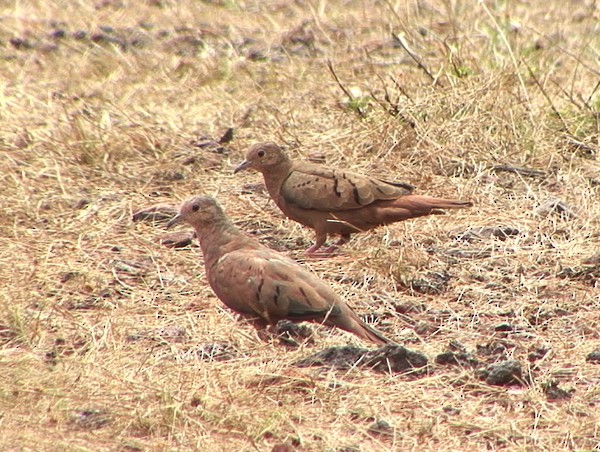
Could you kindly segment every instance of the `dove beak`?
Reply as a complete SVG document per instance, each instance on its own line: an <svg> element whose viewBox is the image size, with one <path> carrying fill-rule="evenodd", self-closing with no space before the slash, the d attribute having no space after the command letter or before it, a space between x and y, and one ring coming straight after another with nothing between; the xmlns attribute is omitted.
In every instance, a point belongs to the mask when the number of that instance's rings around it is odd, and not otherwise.
<svg viewBox="0 0 600 452"><path fill-rule="evenodd" d="M242 171L247 169L248 168L252 165L252 162L248 160L245 160L242 162L235 168L234 173L235 174Z"/></svg>
<svg viewBox="0 0 600 452"><path fill-rule="evenodd" d="M169 229L175 225L181 223L183 220L183 218L181 214L177 214L169 221L166 227L168 229Z"/></svg>

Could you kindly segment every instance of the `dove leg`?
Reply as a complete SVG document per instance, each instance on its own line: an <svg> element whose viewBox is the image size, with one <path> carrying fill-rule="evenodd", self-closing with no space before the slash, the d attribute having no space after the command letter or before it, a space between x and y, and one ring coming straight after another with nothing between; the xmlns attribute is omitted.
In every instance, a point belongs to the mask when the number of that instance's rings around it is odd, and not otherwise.
<svg viewBox="0 0 600 452"><path fill-rule="evenodd" d="M330 256L341 246L348 242L350 239L351 234L342 234L336 243L328 247L320 252L319 255L324 256Z"/></svg>
<svg viewBox="0 0 600 452"><path fill-rule="evenodd" d="M324 245L327 238L327 233L318 231L316 231L316 239L315 244L306 250L305 253L309 256L316 256L322 254L316 252Z"/></svg>
<svg viewBox="0 0 600 452"><path fill-rule="evenodd" d="M316 243L305 252L308 256L313 257L317 257L321 258L328 257L332 256L338 248L340 246L348 242L351 236L351 233L345 234L341 234L339 240L334 244L324 249L321 249L324 244L326 240L327 235L325 234L321 235L317 233L317 239Z"/></svg>

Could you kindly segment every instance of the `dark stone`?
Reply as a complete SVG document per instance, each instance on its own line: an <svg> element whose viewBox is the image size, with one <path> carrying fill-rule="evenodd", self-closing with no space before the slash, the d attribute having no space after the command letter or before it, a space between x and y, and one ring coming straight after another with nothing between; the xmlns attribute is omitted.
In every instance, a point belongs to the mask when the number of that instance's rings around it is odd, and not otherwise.
<svg viewBox="0 0 600 452"><path fill-rule="evenodd" d="M27 39L16 37L9 39L10 44L15 48L19 50L25 50L33 48L33 46Z"/></svg>
<svg viewBox="0 0 600 452"><path fill-rule="evenodd" d="M237 352L230 344L224 343L210 343L199 347L196 351L196 354L199 360L216 361L228 361L233 360L237 356Z"/></svg>
<svg viewBox="0 0 600 452"><path fill-rule="evenodd" d="M368 427L368 432L372 435L376 436L383 435L393 435L394 431L395 430L393 426L389 424L386 420L382 419L376 421Z"/></svg>
<svg viewBox="0 0 600 452"><path fill-rule="evenodd" d="M409 282L409 287L416 292L424 294L434 295L444 293L447 289L448 283L452 277L446 272L430 272L423 278L416 278Z"/></svg>
<svg viewBox="0 0 600 452"><path fill-rule="evenodd" d="M469 228L465 231L456 235L455 238L459 240L471 242L475 241L479 241L483 239L496 238L500 240L505 240L511 237L517 236L521 233L518 229L510 227L472 227L474 228Z"/></svg>
<svg viewBox="0 0 600 452"><path fill-rule="evenodd" d="M573 390L568 391L558 387L558 381L552 380L542 385L542 389L546 396L549 401L555 400L559 400L570 399L572 395Z"/></svg>
<svg viewBox="0 0 600 452"><path fill-rule="evenodd" d="M481 362L469 354L464 352L459 352L447 351L437 355L434 360L435 363L441 365L455 365L476 368L480 366Z"/></svg>
<svg viewBox="0 0 600 452"><path fill-rule="evenodd" d="M231 127L226 130L226 131L221 137L218 142L220 144L224 144L228 143L232 141L234 136L234 129Z"/></svg>
<svg viewBox="0 0 600 452"><path fill-rule="evenodd" d="M502 386L513 384L523 384L522 366L520 362L516 360L509 360L492 364L485 369L481 371L480 375L488 384Z"/></svg>
<svg viewBox="0 0 600 452"><path fill-rule="evenodd" d="M279 338L282 343L296 347L300 345L300 343L310 340L313 336L313 331L308 325L295 323L287 320L282 320L275 325L274 332Z"/></svg>
<svg viewBox="0 0 600 452"><path fill-rule="evenodd" d="M347 369L352 367L370 351L365 348L361 348L354 346L342 346L340 347L331 347L296 362L295 365L299 367L328 366L340 369Z"/></svg>
<svg viewBox="0 0 600 452"><path fill-rule="evenodd" d="M164 234L160 236L158 240L160 244L169 248L183 248L192 245L195 234L192 232L178 231Z"/></svg>
<svg viewBox="0 0 600 452"><path fill-rule="evenodd" d="M586 357L586 362L599 363L600 363L600 349L596 349L588 354Z"/></svg>
<svg viewBox="0 0 600 452"><path fill-rule="evenodd" d="M497 331L501 332L502 331L506 332L510 332L515 330L515 327L512 325L508 323L502 323L494 327L494 330Z"/></svg>
<svg viewBox="0 0 600 452"><path fill-rule="evenodd" d="M132 221L136 222L141 221L147 221L155 223L166 223L178 214L179 210L177 207L167 204L158 204L136 211L132 216Z"/></svg>
<svg viewBox="0 0 600 452"><path fill-rule="evenodd" d="M425 304L421 303L414 302L409 301L394 306L397 313L403 314L416 313L420 313L425 312L427 308L426 308Z"/></svg>
<svg viewBox="0 0 600 452"><path fill-rule="evenodd" d="M87 409L85 410L77 411L72 418L72 423L78 427L85 430L96 430L104 427L112 422L112 418L108 415L108 412L104 410Z"/></svg>
<svg viewBox="0 0 600 452"><path fill-rule="evenodd" d="M399 345L390 344L366 353L364 365L372 368L377 371L387 373L385 372L401 373L415 371L418 373L422 373L427 370L428 359L425 355L408 349Z"/></svg>
<svg viewBox="0 0 600 452"><path fill-rule="evenodd" d="M528 359L530 362L534 362L546 356L546 355L549 351L550 350L544 347L538 347L528 353Z"/></svg>

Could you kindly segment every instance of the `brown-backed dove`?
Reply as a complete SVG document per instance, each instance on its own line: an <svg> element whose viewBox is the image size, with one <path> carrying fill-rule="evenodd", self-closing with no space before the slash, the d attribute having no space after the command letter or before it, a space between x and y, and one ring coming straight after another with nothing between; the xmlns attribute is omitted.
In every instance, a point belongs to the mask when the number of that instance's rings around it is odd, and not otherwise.
<svg viewBox="0 0 600 452"><path fill-rule="evenodd" d="M315 254L324 245L328 234L339 234L341 238L336 245L340 245L348 241L351 234L366 231L387 224L427 215L444 213L439 209L465 208L473 205L470 201L452 200L412 194L414 187L404 183L389 182L363 175L326 167L318 164L290 159L278 145L273 143L260 143L252 146L246 152L245 160L235 169L235 173L250 168L262 172L267 190L277 205L287 217L315 230L316 234L316 243L306 251L308 255ZM326 249L323 254L330 254L336 246Z"/></svg>
<svg viewBox="0 0 600 452"><path fill-rule="evenodd" d="M293 260L260 244L257 240L244 234L232 224L214 198L207 196L196 196L184 202L178 214L169 222L168 227L182 221L194 227L203 253L207 278L214 292L225 305L237 312L260 318L270 324L286 319L292 321L313 321L340 328L354 334L363 339L380 345L393 342L361 320L328 285Z"/></svg>

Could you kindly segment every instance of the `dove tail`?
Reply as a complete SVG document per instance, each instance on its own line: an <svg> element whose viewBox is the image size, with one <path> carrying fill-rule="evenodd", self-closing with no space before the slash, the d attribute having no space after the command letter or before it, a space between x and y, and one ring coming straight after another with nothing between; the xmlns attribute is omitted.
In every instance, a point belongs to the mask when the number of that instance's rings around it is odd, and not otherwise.
<svg viewBox="0 0 600 452"><path fill-rule="evenodd" d="M378 345L395 344L395 342L385 336L380 332L374 328L362 322L362 327L361 334L354 332L359 336L364 339L374 343Z"/></svg>
<svg viewBox="0 0 600 452"><path fill-rule="evenodd" d="M411 195L404 198L408 201L410 198L410 202L419 205L425 206L430 209L454 209L471 207L474 204L470 201L448 199L417 195Z"/></svg>

